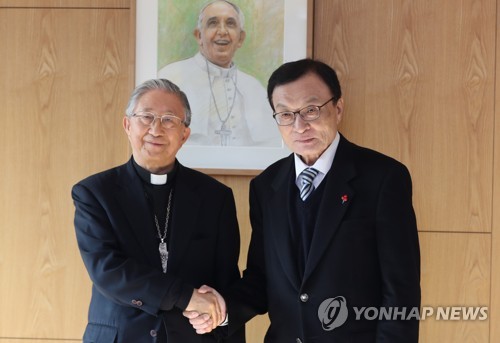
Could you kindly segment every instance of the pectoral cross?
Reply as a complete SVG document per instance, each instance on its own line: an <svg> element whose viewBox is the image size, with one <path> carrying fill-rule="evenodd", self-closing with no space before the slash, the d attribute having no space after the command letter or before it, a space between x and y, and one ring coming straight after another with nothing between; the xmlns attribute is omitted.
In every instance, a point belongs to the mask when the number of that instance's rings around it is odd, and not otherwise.
<svg viewBox="0 0 500 343"><path fill-rule="evenodd" d="M227 146L229 142L229 138L230 138L232 132L231 130L226 128L226 123L222 124L222 125L220 130L216 130L215 133L221 135L221 146Z"/></svg>
<svg viewBox="0 0 500 343"><path fill-rule="evenodd" d="M160 244L159 245L159 249L161 260L162 267L163 273L166 273L167 269L168 257L168 253L167 246L163 239L162 239Z"/></svg>

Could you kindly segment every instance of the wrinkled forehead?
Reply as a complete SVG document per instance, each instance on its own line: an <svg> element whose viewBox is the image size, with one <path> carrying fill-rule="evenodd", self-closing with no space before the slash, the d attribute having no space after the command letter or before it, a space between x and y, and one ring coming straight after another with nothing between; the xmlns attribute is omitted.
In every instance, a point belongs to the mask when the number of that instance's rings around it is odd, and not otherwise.
<svg viewBox="0 0 500 343"><path fill-rule="evenodd" d="M181 99L179 95L173 92L167 90L159 89L152 89L147 91L139 98L136 106L134 111L145 111L156 112L159 114L167 113L182 114L184 113L184 107Z"/></svg>
<svg viewBox="0 0 500 343"><path fill-rule="evenodd" d="M226 2L222 1L218 1L208 5L202 12L202 19L204 23L211 18L222 18L226 19L230 18L235 19L237 23L241 25L238 13L235 8Z"/></svg>

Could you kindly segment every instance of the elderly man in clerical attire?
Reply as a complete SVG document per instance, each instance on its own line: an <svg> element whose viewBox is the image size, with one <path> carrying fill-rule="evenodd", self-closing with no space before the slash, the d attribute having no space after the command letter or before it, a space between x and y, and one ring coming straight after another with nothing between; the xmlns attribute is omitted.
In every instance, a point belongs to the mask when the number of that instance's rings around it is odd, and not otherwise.
<svg viewBox="0 0 500 343"><path fill-rule="evenodd" d="M220 336L225 335L227 320L224 308L218 307L215 295L197 291L202 284L208 284L223 291L240 278L238 263L240 242L236 211L232 190L214 179L182 165L176 158L177 153L189 136L191 116L190 107L186 96L176 85L165 79L147 80L132 92L123 121L124 130L130 142L132 156L127 163L90 176L79 182L71 189L76 211L74 222L79 250L92 283L92 293L88 314L88 322L83 338L83 343L154 343L221 342ZM185 309L210 314L214 334L198 337L182 314ZM245 334L243 329L224 342L245 343Z"/></svg>

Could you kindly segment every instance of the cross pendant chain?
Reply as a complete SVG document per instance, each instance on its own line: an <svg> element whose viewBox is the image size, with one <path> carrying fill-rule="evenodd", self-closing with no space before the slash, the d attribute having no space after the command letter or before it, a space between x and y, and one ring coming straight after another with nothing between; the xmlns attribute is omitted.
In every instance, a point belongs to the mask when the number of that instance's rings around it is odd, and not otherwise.
<svg viewBox="0 0 500 343"><path fill-rule="evenodd" d="M172 197L172 190L171 188L169 195L168 203L166 213L166 217L164 230L163 234L161 233L158 221L156 214L154 216L158 237L160 240L159 247L159 251L161 260L162 268L163 273L166 273L167 269L168 257L169 254L166 242L165 241L167 235L169 218L170 214L171 201Z"/></svg>
<svg viewBox="0 0 500 343"><path fill-rule="evenodd" d="M229 139L231 135L232 131L231 130L227 128L225 123L223 123L220 130L216 130L215 133L221 135L221 146L227 146L229 143Z"/></svg>

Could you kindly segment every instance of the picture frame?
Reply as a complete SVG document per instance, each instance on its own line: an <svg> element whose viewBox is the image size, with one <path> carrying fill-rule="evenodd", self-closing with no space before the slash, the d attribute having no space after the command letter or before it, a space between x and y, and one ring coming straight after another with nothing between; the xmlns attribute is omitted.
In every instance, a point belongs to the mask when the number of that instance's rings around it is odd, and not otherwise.
<svg viewBox="0 0 500 343"><path fill-rule="evenodd" d="M229 175L234 174L243 174L254 175L281 158L288 156L291 152L282 142L280 147L250 146L216 146L190 145L186 144L177 152L177 157L182 164L188 167L209 172L213 174ZM171 0L137 0L136 7L136 59L135 80L137 85L149 79L156 78L159 67L158 39L159 35L159 1L173 1ZM282 63L308 57L308 8L311 0L279 0L274 2L283 7L283 35L282 60L277 62L273 69L277 68ZM234 0L234 4L240 5L244 0ZM270 121L270 125L276 125L276 134L280 135L276 124ZM252 13L244 13L246 18L252 17ZM260 52L258 58L256 53L255 59L263 59ZM267 79L260 82L266 87ZM197 17L199 13L195 12L192 17ZM194 36L191 43L196 44ZM262 16L261 12L254 20ZM195 27L190 27L191 32ZM259 24L254 22L254 26Z"/></svg>

